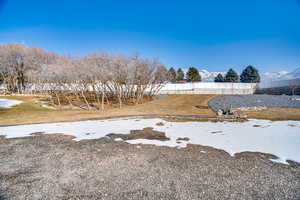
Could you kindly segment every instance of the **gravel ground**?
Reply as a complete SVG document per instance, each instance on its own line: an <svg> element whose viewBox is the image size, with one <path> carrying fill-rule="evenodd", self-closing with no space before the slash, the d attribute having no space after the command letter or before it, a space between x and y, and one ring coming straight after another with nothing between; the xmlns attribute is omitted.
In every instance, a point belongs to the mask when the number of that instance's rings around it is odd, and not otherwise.
<svg viewBox="0 0 300 200"><path fill-rule="evenodd" d="M300 96L295 96L275 95L220 95L215 97L209 101L209 106L216 112L221 109L221 110L225 110L231 107L233 108L250 107L281 107L296 108L300 108Z"/></svg>
<svg viewBox="0 0 300 200"><path fill-rule="evenodd" d="M165 147L159 147L151 145L133 145L122 142L114 142L108 137L95 140L83 140L79 142L73 141L71 136L55 135L43 135L37 134L33 137L10 139L0 138L0 199L34 199L149 199L270 199L300 199L300 164L292 163L286 165L273 162L267 159L274 157L267 154L246 152L237 154L233 157L221 150L198 145L190 145L186 148L180 149ZM136 131L131 134L136 135Z"/></svg>

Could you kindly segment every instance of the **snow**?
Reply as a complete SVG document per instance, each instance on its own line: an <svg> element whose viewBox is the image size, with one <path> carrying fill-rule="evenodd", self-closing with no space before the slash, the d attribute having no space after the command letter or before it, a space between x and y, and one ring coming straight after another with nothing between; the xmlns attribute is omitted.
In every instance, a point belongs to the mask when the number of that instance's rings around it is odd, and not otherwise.
<svg viewBox="0 0 300 200"><path fill-rule="evenodd" d="M121 138L115 138L114 141L123 141L123 139Z"/></svg>
<svg viewBox="0 0 300 200"><path fill-rule="evenodd" d="M268 72L262 73L261 77L262 81L268 81L272 80L270 81L278 80L285 75L289 73L290 72L284 71L280 71L278 72Z"/></svg>
<svg viewBox="0 0 300 200"><path fill-rule="evenodd" d="M261 75L261 80L262 82L266 82L282 80L287 80L300 78L300 68L297 68L291 72L285 71L272 72L268 72L260 73ZM201 69L203 70L199 70L199 75L200 73L203 82L214 82L214 78L220 73L224 76L226 75L226 72L211 72L205 69ZM185 79L186 77L186 72L189 70L186 68L184 68L182 69L185 75Z"/></svg>
<svg viewBox="0 0 300 200"><path fill-rule="evenodd" d="M214 82L215 77L220 73L221 74L224 76L226 75L226 72L209 72L208 70L204 69L200 70L199 71L199 75L200 73L203 82ZM187 79L186 74L188 71L188 69L186 68L184 68L182 69L185 75L185 79L186 77Z"/></svg>
<svg viewBox="0 0 300 200"><path fill-rule="evenodd" d="M173 123L167 122L165 127L158 127L156 130L165 131L167 137L171 138L171 140L166 142L158 141L140 140L142 139L126 141L132 144L153 144L161 146L176 146L181 148L185 147L187 143L194 144L198 144L206 146L211 146L215 148L224 150L233 156L236 153L246 151L269 153L279 157L278 162L286 163L285 161L288 159L300 162L300 121L278 121L274 122L266 120L255 120L253 119L248 122L243 123L233 122L220 122L216 123L210 122L195 122ZM178 137L188 137L190 141L183 141L179 144L175 143Z"/></svg>
<svg viewBox="0 0 300 200"><path fill-rule="evenodd" d="M149 140L145 139L127 140L129 144L153 144L159 146L167 146L180 148L184 148L188 144L198 144L224 150L233 156L235 153L247 151L269 153L280 157L277 160L271 159L273 161L285 163L287 159L293 160L300 163L300 121L278 121L258 120L252 119L247 122L242 123L236 122L169 122L159 119L144 119L140 118L137 122L136 118L127 118L125 119L102 120L71 122L44 124L22 125L16 126L0 127L0 135L6 135L7 138L11 138L28 136L32 133L36 132L55 133L62 133L75 136L74 140L79 141L83 139L94 139L103 137L111 133L122 133L127 134L132 130L142 129L146 127L152 127L156 130L165 132L170 141ZM180 144L175 141L180 137L186 137L190 139L189 141L180 141ZM163 122L165 126L157 126L157 122Z"/></svg>
<svg viewBox="0 0 300 200"><path fill-rule="evenodd" d="M285 74L280 77L279 76L280 80L287 80L300 78L300 68L298 68L289 73Z"/></svg>
<svg viewBox="0 0 300 200"><path fill-rule="evenodd" d="M261 77L262 81L263 82L280 81L286 80L299 79L300 77L300 68L298 68L290 72L285 71L273 72L268 72L262 73Z"/></svg>
<svg viewBox="0 0 300 200"><path fill-rule="evenodd" d="M108 120L94 120L71 122L54 123L40 124L24 125L12 126L0 127L0 135L6 135L7 138L12 138L30 136L31 133L42 132L50 134L57 133L61 133L77 137L73 140L79 141L83 139L95 139L103 137L111 133L124 133L126 134L130 132L130 130L137 130L142 129L146 127L154 127L156 123L162 121L158 119L154 119L135 121L137 119L110 119Z"/></svg>
<svg viewBox="0 0 300 200"><path fill-rule="evenodd" d="M0 108L11 108L11 107L21 103L23 102L18 100L4 99L0 99Z"/></svg>

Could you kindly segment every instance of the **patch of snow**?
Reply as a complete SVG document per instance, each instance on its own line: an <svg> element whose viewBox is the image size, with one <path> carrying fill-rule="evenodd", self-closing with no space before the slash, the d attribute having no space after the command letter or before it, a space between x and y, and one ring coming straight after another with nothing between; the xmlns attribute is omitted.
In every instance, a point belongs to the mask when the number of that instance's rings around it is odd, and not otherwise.
<svg viewBox="0 0 300 200"><path fill-rule="evenodd" d="M95 139L99 138L104 137L108 134L113 133L121 133L128 134L132 130L140 130L146 127L154 127L156 123L160 122L162 119L154 119L135 121L132 119L125 120L123 119L96 120L92 120L72 122L50 123L40 124L22 125L12 126L0 127L0 135L6 135L7 138L11 138L31 136L30 134L36 132L44 132L48 134L60 133L70 135L77 137L73 140L79 141L83 139Z"/></svg>
<svg viewBox="0 0 300 200"><path fill-rule="evenodd" d="M0 99L0 108L11 108L11 107L19 104L23 102L22 101L9 99Z"/></svg>
<svg viewBox="0 0 300 200"><path fill-rule="evenodd" d="M123 139L121 138L115 138L114 141L123 141Z"/></svg>
<svg viewBox="0 0 300 200"><path fill-rule="evenodd" d="M286 161L279 158L277 159L268 159L271 161L277 163L283 163L287 164Z"/></svg>
<svg viewBox="0 0 300 200"><path fill-rule="evenodd" d="M141 119L137 122L135 118L127 118L127 120L122 119L86 121L58 123L25 125L0 127L0 135L5 135L9 138L29 136L32 132L61 133L73 135L77 141L84 139L94 139L103 137L108 134L113 133L122 133L127 134L132 130L139 130L148 127L155 127L155 130L167 133L166 136L171 139L167 141L140 139L125 141L131 144L151 144L159 146L165 146L183 148L188 144L197 144L205 146L209 146L227 151L232 157L235 153L247 151L267 153L272 154L280 158L275 161L286 163L285 160L289 159L300 163L300 154L299 150L300 142L300 121L273 121L252 119L243 123L235 122L171 122L163 121L166 126L156 126L157 123L162 121L161 119ZM179 143L175 140L180 137L182 138L187 137L191 140ZM212 134L212 132L218 132L222 130L222 134ZM86 135L87 132L96 134ZM294 125L292 128L290 124Z"/></svg>

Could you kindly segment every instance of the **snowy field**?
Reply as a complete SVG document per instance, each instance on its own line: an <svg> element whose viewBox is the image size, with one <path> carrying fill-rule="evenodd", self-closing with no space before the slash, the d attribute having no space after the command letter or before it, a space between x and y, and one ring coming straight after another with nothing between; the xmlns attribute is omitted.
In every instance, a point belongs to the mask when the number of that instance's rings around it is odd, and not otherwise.
<svg viewBox="0 0 300 200"><path fill-rule="evenodd" d="M247 151L255 152L270 153L280 158L273 161L286 163L285 161L288 159L300 162L300 121L281 121L255 120L253 119L243 123L235 122L169 122L159 119L149 119L127 118L125 119L118 119L72 122L25 125L0 127L0 135L4 135L8 138L30 136L31 133L41 132L48 133L61 133L76 136L74 140L79 141L83 139L94 139L103 137L111 133L120 133L127 134L132 130L139 130L148 127L152 127L156 130L161 131L166 133L166 137L170 137L170 141L148 140L144 139L130 140L125 141L132 144L152 144L162 146L167 146L180 148L184 148L188 143L193 144L198 144L224 150L233 156L235 153ZM183 138L186 137L190 140L179 143L175 142L179 137ZM158 126L159 121L163 123L163 126Z"/></svg>
<svg viewBox="0 0 300 200"><path fill-rule="evenodd" d="M22 101L16 100L4 99L0 99L0 108L9 108L18 104L22 103Z"/></svg>

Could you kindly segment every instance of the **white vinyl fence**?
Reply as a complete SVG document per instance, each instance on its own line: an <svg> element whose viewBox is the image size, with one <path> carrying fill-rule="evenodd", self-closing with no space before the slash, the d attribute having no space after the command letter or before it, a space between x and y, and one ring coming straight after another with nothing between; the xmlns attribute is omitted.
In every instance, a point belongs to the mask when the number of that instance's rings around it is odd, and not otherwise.
<svg viewBox="0 0 300 200"><path fill-rule="evenodd" d="M257 86L257 84L253 83L227 83L207 82L199 82L195 83L179 83L173 84L169 83L163 86L159 92L159 94L252 94L254 93Z"/></svg>
<svg viewBox="0 0 300 200"><path fill-rule="evenodd" d="M158 94L252 94L254 93L257 86L257 84L253 83L228 83L206 82L198 82L196 83L168 83L162 86L163 87L159 90ZM56 86L56 87L51 84L44 84L42 85L28 85L26 90L27 92L34 91L45 91L55 88L55 90L64 90L68 87L63 87L59 85ZM90 87L89 90L92 91L92 87Z"/></svg>

